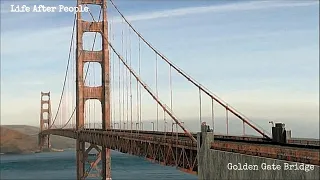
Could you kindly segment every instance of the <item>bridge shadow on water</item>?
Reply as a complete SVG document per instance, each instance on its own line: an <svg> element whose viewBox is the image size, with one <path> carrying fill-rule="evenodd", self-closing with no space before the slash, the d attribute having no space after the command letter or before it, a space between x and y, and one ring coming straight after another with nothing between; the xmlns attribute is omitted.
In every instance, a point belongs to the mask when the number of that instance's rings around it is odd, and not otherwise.
<svg viewBox="0 0 320 180"><path fill-rule="evenodd" d="M10 179L14 180L23 179L38 180L44 179L48 180L50 179L54 180L65 179L76 179L76 165L75 150L60 152L42 153L19 155L1 155L0 178L2 180ZM115 180L154 180L152 179L196 180L197 176L184 173L172 167L163 166L158 164L152 163L142 158L116 152L112 152L112 178ZM89 179L95 179L94 177Z"/></svg>

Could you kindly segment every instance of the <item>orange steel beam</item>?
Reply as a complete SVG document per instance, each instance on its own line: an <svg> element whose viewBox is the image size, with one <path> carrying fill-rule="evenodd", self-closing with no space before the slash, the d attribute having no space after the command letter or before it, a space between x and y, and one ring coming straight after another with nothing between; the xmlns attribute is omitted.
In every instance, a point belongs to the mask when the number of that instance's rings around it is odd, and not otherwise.
<svg viewBox="0 0 320 180"><path fill-rule="evenodd" d="M102 110L102 129L106 130L110 128L110 64L108 42L104 38L102 41L102 49L100 52L83 50L83 34L86 32L94 32L99 33L103 36L108 37L107 8L107 4L106 0L77 0L77 5L79 9L86 4L92 4L101 6L103 16L102 21L96 22L88 22L81 19L81 11L77 12L77 29L76 72L76 130L81 131L84 127L85 118L84 114L85 104L86 100L93 99L99 100L101 102ZM101 86L95 87L89 87L84 84L84 64L87 62L93 62L100 63L102 70L102 78ZM77 144L76 148L77 154L77 179L83 179L86 177L85 166L85 142L78 138L77 139ZM110 150L103 147L101 152L102 170L101 175L103 179L111 179L111 168Z"/></svg>
<svg viewBox="0 0 320 180"><path fill-rule="evenodd" d="M313 140L305 139L291 139L287 140L289 144L300 144L309 145L320 146L320 140L312 139Z"/></svg>
<svg viewBox="0 0 320 180"><path fill-rule="evenodd" d="M302 149L298 149L290 147L279 146L273 145L261 145L246 143L215 141L212 144L211 148L217 150L227 151L232 152L249 155L251 155L270 158L284 160L304 163L316 165L320 165L319 150Z"/></svg>
<svg viewBox="0 0 320 180"><path fill-rule="evenodd" d="M82 141L94 144L112 149L121 152L144 157L149 160L163 165L170 166L175 166L180 169L184 171L192 174L196 173L197 169L197 144L188 137L178 141L169 137L164 138L160 136L156 137L151 135L146 135L134 133L128 133L109 131L76 131L69 129L53 129L43 132L46 134L52 134L78 139Z"/></svg>
<svg viewBox="0 0 320 180"><path fill-rule="evenodd" d="M82 139L87 142L93 143L99 145L105 145L115 150L127 149L128 144L129 141L133 141L141 143L145 143L158 144L162 146L171 146L171 147L188 149L193 151L193 155L197 153L197 144L192 141L189 137L180 137L177 141L168 136L154 134L143 134L143 132L137 133L122 132L108 131L102 131L86 130L78 132L71 129L49 129L51 130L44 131L44 133L70 137L71 138L78 138ZM276 159L298 162L311 164L316 165L320 165L319 151L314 149L300 148L294 148L285 146L273 145L246 143L241 142L223 141L215 140L212 144L212 149L233 152L243 154L252 155ZM127 140L128 142L123 144L124 145L119 144L122 140ZM191 166L192 163L189 163L190 167L194 168L195 166ZM190 168L186 168L185 167L186 171L190 171ZM134 154L139 156L139 153Z"/></svg>
<svg viewBox="0 0 320 180"><path fill-rule="evenodd" d="M227 135L219 134L215 134L214 137L215 140L224 141L228 140L235 141L241 141L246 142L251 141L264 143L262 142L271 142L271 141L265 138L257 136L248 136L250 135L244 136ZM134 130L116 129L111 130L117 132L123 131L121 132L126 132L137 133L138 131L143 133L145 134L149 134L162 135L165 133L169 136L176 136L178 135L180 137L189 137L187 134L183 133L170 132L154 131L150 131L146 130L142 131L138 130ZM320 146L320 140L318 139L304 139L292 138L287 140L287 144L299 145L303 145ZM191 133L193 137L197 138L197 134L195 133ZM92 130L90 129L85 129L88 130ZM91 129L94 130L98 130L96 129Z"/></svg>

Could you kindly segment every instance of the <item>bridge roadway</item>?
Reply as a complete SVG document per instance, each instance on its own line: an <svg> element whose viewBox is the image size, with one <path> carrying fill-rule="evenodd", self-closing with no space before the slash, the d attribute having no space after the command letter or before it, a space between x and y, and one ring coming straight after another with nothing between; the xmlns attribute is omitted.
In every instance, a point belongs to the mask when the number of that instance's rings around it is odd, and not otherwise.
<svg viewBox="0 0 320 180"><path fill-rule="evenodd" d="M197 142L192 141L190 137L183 133L168 132L150 131L124 130L115 129L104 131L100 129L88 129L77 131L74 129L48 129L39 134L41 135L54 135L63 136L75 139L79 139L86 142L121 152L144 157L153 162L157 162L164 165L171 166L175 166L179 169L185 172L195 174L197 173ZM261 137L249 136L237 136L215 135L214 141L211 145L211 149L238 153L263 157L290 161L316 165L320 165L319 149L319 141L311 140L306 140L292 139L286 144L275 143ZM193 133L192 135L197 139L197 134Z"/></svg>

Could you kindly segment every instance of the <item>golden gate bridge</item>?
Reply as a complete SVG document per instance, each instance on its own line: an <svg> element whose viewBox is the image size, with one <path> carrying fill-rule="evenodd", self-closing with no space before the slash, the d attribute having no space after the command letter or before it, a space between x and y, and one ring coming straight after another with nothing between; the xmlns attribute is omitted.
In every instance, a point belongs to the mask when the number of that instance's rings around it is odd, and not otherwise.
<svg viewBox="0 0 320 180"><path fill-rule="evenodd" d="M146 39L122 13L113 1L99 0L77 0L77 6L98 6L97 12L91 11L95 8L88 8L89 12L77 12L74 17L69 53L61 94L56 112L52 114L50 93L41 92L41 106L39 144L40 149L51 148L50 135L58 135L76 139L77 173L77 179L84 179L91 176L100 176L104 179L111 179L111 164L110 149L139 156L165 165L174 166L188 173L198 173L199 154L198 149L200 142L196 132L206 125L206 132L213 132L215 141L210 145L212 149L278 159L308 163L319 165L319 154L310 146L319 146L319 141L314 141L291 139L281 124L277 124L273 129L272 135L210 91L185 72L165 56L150 43ZM176 84L180 85L182 81L187 83L193 88L195 97L184 94L182 89L174 90ZM241 134L231 134L230 130L232 122L238 122L236 129L241 129ZM85 48L86 34L94 34L91 47ZM89 153L92 149L96 149L98 153L93 162L89 161ZM108 18L107 10L118 14L118 18ZM217 127L217 121L224 121L226 126L222 129ZM143 64L143 54L149 54L148 58L145 59L147 66ZM149 66L151 62L155 63L153 67ZM84 20L86 16L92 19ZM187 120L191 116L194 120ZM101 160L101 167L97 166ZM147 83L151 78L155 79ZM98 12L98 17L94 16ZM179 106L183 106L182 111ZM93 174L94 169L97 173Z"/></svg>

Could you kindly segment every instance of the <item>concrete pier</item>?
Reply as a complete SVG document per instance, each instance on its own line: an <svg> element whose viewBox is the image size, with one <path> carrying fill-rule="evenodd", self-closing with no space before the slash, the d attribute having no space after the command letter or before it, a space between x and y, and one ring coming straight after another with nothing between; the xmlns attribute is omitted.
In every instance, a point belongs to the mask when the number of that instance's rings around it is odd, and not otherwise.
<svg viewBox="0 0 320 180"><path fill-rule="evenodd" d="M231 152L222 151L210 149L212 141L214 143L214 135L207 125L203 124L201 128L201 133L198 133L197 137L198 143L198 180L222 180L226 179L231 180L255 180L259 179L264 180L268 180L272 179L277 180L285 180L283 179L292 180L308 180L312 179L319 180L319 166L312 165L281 160L248 155ZM286 136L286 133L282 130L284 126L277 125L275 134L273 135L278 137L275 141L282 142L286 141L286 137L280 136L280 134Z"/></svg>

